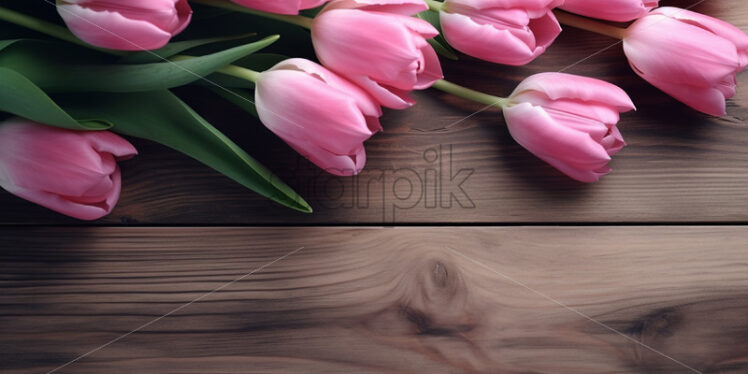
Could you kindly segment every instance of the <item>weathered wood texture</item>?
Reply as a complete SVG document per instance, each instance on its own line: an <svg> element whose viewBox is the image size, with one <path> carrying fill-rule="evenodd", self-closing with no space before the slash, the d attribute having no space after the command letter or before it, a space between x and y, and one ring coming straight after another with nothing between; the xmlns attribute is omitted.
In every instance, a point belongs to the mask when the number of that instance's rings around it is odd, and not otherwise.
<svg viewBox="0 0 748 374"><path fill-rule="evenodd" d="M0 371L8 374L46 372L219 287L224 288L62 369L57 373L338 373L379 372L548 374L690 373L673 359L702 373L748 373L748 230L742 227L517 227L513 228L209 228L154 228L2 229L0 259ZM266 264L300 247L304 249L272 264ZM254 274L229 286L225 284L254 270Z"/></svg>
<svg viewBox="0 0 748 374"><path fill-rule="evenodd" d="M605 79L626 89L637 103L638 112L624 115L620 126L629 144L613 161L614 172L595 185L584 185L573 182L513 143L498 113L485 112L463 119L481 107L432 91L415 94L420 104L406 111L389 111L384 115L385 132L374 137L367 145L369 157L368 168L358 179L333 178L310 166L251 117L201 89L181 90L198 110L298 190L317 209L314 215L302 215L280 208L192 160L164 148L141 141L135 142L142 154L136 159L123 164L125 186L119 206L103 223L175 224L316 223L481 222L643 222L748 221L748 74L739 75L740 91L728 105L728 116L720 119L698 114L650 86L630 71L620 46L612 47L569 68L567 72ZM446 78L498 95L507 95L520 80L533 73L560 70L612 44L614 40L568 27L549 52L527 67L507 67L465 58L458 62L445 62ZM0 192L0 223L74 223L70 220ZM748 32L748 2L741 0L707 0L693 9L726 20ZM663 5L689 6L697 0L662 0ZM441 175L440 189L435 189L434 174ZM464 195L456 185L463 180Z"/></svg>

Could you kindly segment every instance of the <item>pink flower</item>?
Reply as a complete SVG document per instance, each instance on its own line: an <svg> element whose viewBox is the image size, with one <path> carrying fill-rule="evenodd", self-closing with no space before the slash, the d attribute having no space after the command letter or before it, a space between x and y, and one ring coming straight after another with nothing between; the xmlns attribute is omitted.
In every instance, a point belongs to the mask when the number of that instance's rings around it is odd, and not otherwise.
<svg viewBox="0 0 748 374"><path fill-rule="evenodd" d="M151 50L160 48L167 44L172 37L182 31L188 24L191 18L192 10L186 0L58 0L57 5L58 11L70 30L80 39L95 46L111 49L122 50Z"/></svg>
<svg viewBox="0 0 748 374"><path fill-rule="evenodd" d="M422 0L340 0L329 3L315 19L312 28L312 39L317 56L323 65L350 79L365 89L384 106L399 109L407 108L415 103L408 95L411 90L428 88L437 80L442 78L442 72L437 55L426 39L436 36L439 32L427 22L410 16L428 8Z"/></svg>
<svg viewBox="0 0 748 374"><path fill-rule="evenodd" d="M634 20L645 15L652 9L658 6L658 0L565 0L564 4L559 7L562 9L574 13L590 17L595 18L619 22L624 22Z"/></svg>
<svg viewBox="0 0 748 374"><path fill-rule="evenodd" d="M552 11L553 8L562 4L564 0L446 0L440 16L440 20L444 36L449 44L461 52L484 60L507 65L525 65L543 53L553 42L562 30Z"/></svg>
<svg viewBox="0 0 748 374"><path fill-rule="evenodd" d="M137 152L133 146L121 137L107 131L93 132L80 132L45 126L17 118L0 123L0 186L9 192L27 200L72 217L85 220L92 220L100 218L110 213L118 201L121 188L121 173L116 161L133 157Z"/></svg>
<svg viewBox="0 0 748 374"><path fill-rule="evenodd" d="M261 11L282 14L298 14L300 10L314 8L324 4L328 0L231 0L234 2L245 7Z"/></svg>
<svg viewBox="0 0 748 374"><path fill-rule="evenodd" d="M655 86L673 97L699 111L716 116L726 115L726 99L733 97L736 90L736 75L748 65L748 35L732 25L717 19L683 9L668 7L662 7L653 11L630 26L624 39L624 51L636 73Z"/></svg>
<svg viewBox="0 0 748 374"><path fill-rule="evenodd" d="M509 98L504 113L509 131L517 142L534 154L574 179L584 182L593 182L611 171L607 165L613 155L623 148L625 143L616 125L619 120L619 112L625 112L635 108L627 94L619 87L600 80L560 73L541 73L528 78L519 85Z"/></svg>
<svg viewBox="0 0 748 374"><path fill-rule="evenodd" d="M355 175L363 169L366 161L366 155L363 142L382 129L378 119L382 114L381 109L374 99L356 85L315 63L307 60L295 58L280 62L271 69L261 73L257 81L255 100L258 114L261 120L270 130L283 139L295 150L326 171L338 175Z"/></svg>

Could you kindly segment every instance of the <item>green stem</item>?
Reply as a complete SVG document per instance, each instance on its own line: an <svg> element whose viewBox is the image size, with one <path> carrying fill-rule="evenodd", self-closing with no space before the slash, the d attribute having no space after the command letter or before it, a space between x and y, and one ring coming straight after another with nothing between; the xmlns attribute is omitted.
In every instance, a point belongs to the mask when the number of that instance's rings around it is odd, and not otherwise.
<svg viewBox="0 0 748 374"><path fill-rule="evenodd" d="M278 20L300 26L309 29L311 29L313 18L311 18L299 15L283 15L264 12L255 10L238 5L225 0L191 0L192 3L196 3L234 11L241 12L266 18ZM266 0L269 1L279 1L277 0Z"/></svg>
<svg viewBox="0 0 748 374"><path fill-rule="evenodd" d="M0 19L35 31L61 39L79 45L89 47L89 45L79 39L66 28L62 26L35 18L6 8L0 7Z"/></svg>
<svg viewBox="0 0 748 374"><path fill-rule="evenodd" d="M424 0L428 6L430 11L439 12L443 9L444 3L440 1L432 0Z"/></svg>
<svg viewBox="0 0 748 374"><path fill-rule="evenodd" d="M217 72L249 81L256 83L259 76L260 72L239 66L233 65L229 65L224 67L217 70ZM184 55L176 55L169 59L171 61L180 61L195 58L194 56Z"/></svg>
<svg viewBox="0 0 748 374"><path fill-rule="evenodd" d="M432 88L434 88L450 94L486 105L503 109L508 99L487 94L458 85L445 80L439 80L433 84Z"/></svg>
<svg viewBox="0 0 748 374"><path fill-rule="evenodd" d="M588 18L572 14L564 11L554 10L554 14L560 23L566 25L585 30L612 37L612 38L621 39L625 38L626 29L615 26Z"/></svg>

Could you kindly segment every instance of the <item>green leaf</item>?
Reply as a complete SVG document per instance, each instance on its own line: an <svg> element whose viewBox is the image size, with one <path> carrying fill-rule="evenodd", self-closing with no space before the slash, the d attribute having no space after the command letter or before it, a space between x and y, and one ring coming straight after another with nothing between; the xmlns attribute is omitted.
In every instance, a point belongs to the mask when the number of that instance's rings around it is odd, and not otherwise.
<svg viewBox="0 0 748 374"><path fill-rule="evenodd" d="M428 40L429 44L433 47L436 52L446 58L453 60L458 60L459 58L456 51L452 49L442 35L442 31L438 12L428 10L417 14L417 17L427 21L438 30L440 34L433 38Z"/></svg>
<svg viewBox="0 0 748 374"><path fill-rule="evenodd" d="M167 90L142 93L114 94L102 93L94 95L68 94L60 97L59 104L75 117L102 118L114 124L113 131L158 142L193 157L243 185L283 205L302 212L312 212L311 207L295 192L267 169L255 160L173 94Z"/></svg>
<svg viewBox="0 0 748 374"><path fill-rule="evenodd" d="M241 58L257 51L275 42L280 37L276 35L259 41L203 56L171 62L152 63L136 65L120 64L104 64L82 65L78 63L66 63L54 57L55 53L60 53L59 49L50 47L50 43L38 41L21 41L6 45L0 52L0 66L15 70L23 75L47 92L138 92L160 90L184 85L200 79Z"/></svg>
<svg viewBox="0 0 748 374"><path fill-rule="evenodd" d="M161 62L166 59L183 52L194 48L210 44L247 38L256 35L256 33L246 33L246 34L209 38L198 39L178 42L172 42L157 50L149 51L142 51L134 52L125 56L119 60L120 63L131 64L137 64Z"/></svg>
<svg viewBox="0 0 748 374"><path fill-rule="evenodd" d="M444 44L438 41L437 38L428 39L427 42L434 48L435 52L444 57L455 61L459 59L458 55L450 48L446 42Z"/></svg>
<svg viewBox="0 0 748 374"><path fill-rule="evenodd" d="M0 67L0 110L38 122L59 127L77 130L100 130L110 128L111 124L105 121L97 120L77 120L73 118L61 108L43 91L32 82L22 75L12 70Z"/></svg>

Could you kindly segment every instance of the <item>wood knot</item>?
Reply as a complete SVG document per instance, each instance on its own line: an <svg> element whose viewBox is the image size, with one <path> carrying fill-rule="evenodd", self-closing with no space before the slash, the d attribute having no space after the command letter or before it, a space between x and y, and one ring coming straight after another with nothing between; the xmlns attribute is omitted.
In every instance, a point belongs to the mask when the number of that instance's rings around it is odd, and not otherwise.
<svg viewBox="0 0 748 374"><path fill-rule="evenodd" d="M439 335L448 335L461 333L471 330L475 324L471 309L468 305L469 295L469 289L466 285L461 273L454 263L444 258L421 259L421 264L414 267L416 270L403 280L401 284L402 294L399 307L402 314L409 323L413 325L418 334Z"/></svg>
<svg viewBox="0 0 748 374"><path fill-rule="evenodd" d="M418 293L425 303L429 303L445 305L456 302L457 303L464 302L468 290L464 283L461 275L455 266L448 262L443 260L432 259L424 262L417 274L416 279L413 280L413 285L418 289L413 292Z"/></svg>
<svg viewBox="0 0 748 374"><path fill-rule="evenodd" d="M401 311L406 319L415 326L417 335L450 336L452 336L467 332L474 328L474 324L465 321L462 323L445 323L437 317L435 318L427 314L422 311L404 306Z"/></svg>
<svg viewBox="0 0 748 374"><path fill-rule="evenodd" d="M633 326L630 333L646 338L669 337L673 336L676 330L683 320L683 316L675 308L666 308L655 312L645 316Z"/></svg>
<svg viewBox="0 0 748 374"><path fill-rule="evenodd" d="M436 261L433 267L432 274L433 281L435 285L439 288L445 288L447 285L447 279L449 274L446 268L440 261Z"/></svg>

